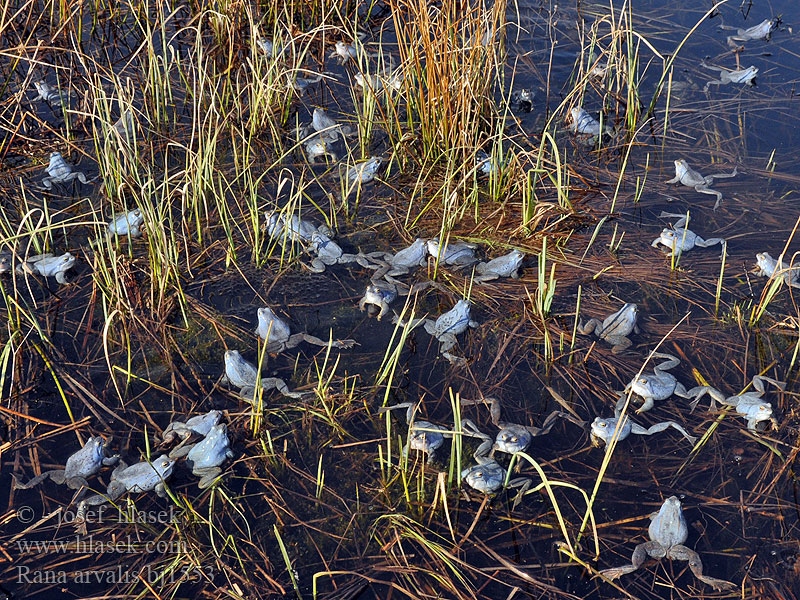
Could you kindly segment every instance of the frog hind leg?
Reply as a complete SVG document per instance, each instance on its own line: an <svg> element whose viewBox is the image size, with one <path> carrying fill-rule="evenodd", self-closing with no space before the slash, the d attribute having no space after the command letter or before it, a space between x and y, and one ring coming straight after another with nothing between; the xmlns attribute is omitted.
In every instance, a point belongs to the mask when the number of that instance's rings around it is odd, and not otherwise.
<svg viewBox="0 0 800 600"><path fill-rule="evenodd" d="M624 336L606 336L606 341L612 344L612 354L620 354L632 345L631 340Z"/></svg>
<svg viewBox="0 0 800 600"><path fill-rule="evenodd" d="M633 572L641 567L649 553L652 557L652 552L657 552L656 548L651 545L655 542L647 542L642 544L637 545L632 555L631 564L625 565L618 567L606 569L600 572L600 574L610 580L614 580L623 575ZM660 544L657 544L658 547L663 549Z"/></svg>
<svg viewBox="0 0 800 600"><path fill-rule="evenodd" d="M714 578L704 575L702 561L697 553L685 546L681 545L677 545L670 548L668 555L672 559L682 561L687 561L690 569L697 579L711 586L716 590L721 591L727 589L735 588L736 585L728 581Z"/></svg>
<svg viewBox="0 0 800 600"><path fill-rule="evenodd" d="M207 471L205 473L198 483L198 487L201 489L206 489L215 483L222 473L222 469L218 467L211 468Z"/></svg>
<svg viewBox="0 0 800 600"><path fill-rule="evenodd" d="M592 318L583 325L579 324L577 329L580 334L585 335L589 335L594 332L597 336L598 331L602 331L602 322L597 319Z"/></svg>
<svg viewBox="0 0 800 600"><path fill-rule="evenodd" d="M695 191L705 194L712 195L716 196L716 201L713 210L716 210L720 204L723 196L722 193L707 187L707 186L702 184L694 187Z"/></svg>
<svg viewBox="0 0 800 600"><path fill-rule="evenodd" d="M85 478L80 476L76 476L65 480L66 483L69 488L75 490L80 490L89 486L88 482Z"/></svg>
<svg viewBox="0 0 800 600"><path fill-rule="evenodd" d="M12 474L12 489L21 489L25 490L30 489L42 483L46 479L50 477L54 471L46 471L35 477L26 483L23 483L16 474Z"/></svg>
<svg viewBox="0 0 800 600"><path fill-rule="evenodd" d="M180 445L171 450L168 455L169 459L175 460L186 456L196 444L191 444L187 445Z"/></svg>

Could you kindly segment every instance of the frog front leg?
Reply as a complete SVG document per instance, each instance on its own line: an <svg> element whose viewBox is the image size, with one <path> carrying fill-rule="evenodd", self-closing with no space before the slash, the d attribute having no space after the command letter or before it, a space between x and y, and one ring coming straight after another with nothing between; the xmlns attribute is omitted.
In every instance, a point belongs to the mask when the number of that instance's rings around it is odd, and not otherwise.
<svg viewBox="0 0 800 600"><path fill-rule="evenodd" d="M154 488L154 490L159 498L166 498L167 494L165 485L164 481L160 481Z"/></svg>
<svg viewBox="0 0 800 600"><path fill-rule="evenodd" d="M697 553L685 546L681 545L676 545L671 547L668 554L669 558L680 561L688 561L690 569L697 579L711 586L716 590L721 591L734 588L737 586L729 581L714 578L704 575L702 561Z"/></svg>

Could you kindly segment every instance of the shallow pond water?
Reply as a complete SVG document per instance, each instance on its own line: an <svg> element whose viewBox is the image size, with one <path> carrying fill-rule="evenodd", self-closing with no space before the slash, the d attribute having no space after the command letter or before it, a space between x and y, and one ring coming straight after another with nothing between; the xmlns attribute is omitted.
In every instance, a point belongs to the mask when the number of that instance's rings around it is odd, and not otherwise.
<svg viewBox="0 0 800 600"><path fill-rule="evenodd" d="M341 200L337 164L308 165L300 145L280 162L266 125L243 156L233 137L198 144L195 124L225 110L240 131L258 111L251 97L228 95L225 84L196 106L180 72L164 77L175 91L159 90L143 73L145 40L175 48L165 71L181 63L178 51L226 70L226 43L244 65L260 64L225 27L248 39L246 13L194 15L184 7L168 19L161 8L150 6L152 22L164 24L147 38L126 11L99 19L109 30L92 31L87 22L54 39L39 67L54 86L70 73L76 94L93 80L80 59L91 56L129 80L94 88L95 112L71 120L18 90L27 75L4 53L3 148L2 249L31 242L28 253L73 251L80 260L65 286L50 278L2 274L3 316L0 500L6 501L1 538L1 587L13 598L161 597L490 598L696 598L719 594L693 577L685 562L647 560L642 568L609 584L596 572L628 563L635 546L647 541L648 516L673 494L681 498L690 530L686 545L701 555L705 575L735 582L741 598L784 598L800 585L798 487L793 474L798 445L795 356L800 323L792 289L785 285L765 304L766 279L753 274L756 252L792 257L798 204L800 46L793 31L800 12L796 1L723 5L676 49L711 6L640 1L633 7L581 2L576 7L527 2L507 8L505 83L535 92L531 112L511 111L507 132L514 148L539 148L545 123L570 174L565 226L556 210L532 230L511 223L520 210L515 194L499 209L488 193L456 223L452 236L479 243L481 256L495 257L516 246L527 251L520 278L470 285L470 271L424 265L411 278L441 283L408 301L417 316L443 314L467 291L479 326L460 335L454 352L467 366L452 366L439 355L439 342L419 327L404 339L392 323L357 309L372 271L357 265L335 265L315 274L268 246L258 223L264 211L301 197L303 217L318 223L332 214L345 252L393 251L440 232L441 220L421 208L444 175L431 168L430 183L416 188L418 153L396 161L354 201ZM103 434L130 464L152 455L167 424L212 409L224 410L235 453L219 486L202 491L184 460L176 464L166 499L134 493L116 503L132 523L111 508L90 518L86 535L76 533L74 490L48 481L33 490L12 490L11 478L59 468L90 434ZM403 410L378 415L381 406L420 401L420 418L452 429L458 399L500 398L503 422L539 427L553 409L570 410L585 426L560 419L548 435L536 437L512 476L549 484L518 499L513 488L488 498L458 482L480 440L456 432L433 457L401 456L408 429ZM767 387L778 427L753 433L741 417L673 396L633 419L646 427L673 420L702 441L695 447L674 430L621 440L606 465L605 450L591 446L587 428L596 416L612 416L618 395L656 346L682 360L672 372L687 389L706 382L733 396L761 372L787 384L785 392ZM39 184L48 151L67 147L91 179L110 167L96 163L100 122L118 118L120 106L102 113L102 97L126 89L137 114L155 116L156 95L170 92L173 121L149 122L134 161L119 149L119 181L46 193ZM267 304L290 322L293 332L357 341L354 349L330 351L305 343L275 356L262 355L264 377L279 377L306 395L296 401L267 391L259 413L222 382L224 351L234 349L257 364L256 309ZM358 97L343 84L358 71L327 56L340 33L319 30L307 63L339 80L323 82L293 101L280 138L288 141L291 122L307 123L316 105L348 123ZM604 318L629 301L638 304L640 332L631 334L632 347L616 355L604 340L574 334L578 305L581 319ZM652 242L676 217L688 210L698 235L728 240L722 279L719 245L685 252L676 268ZM639 54L633 89L604 78L580 77L578 57L611 49L612 40ZM102 228L110 212L143 201L149 222L144 238L103 246ZM602 109L619 136L595 146L570 135L566 116L579 103L594 116ZM723 200L668 182L681 158L704 175L739 172L713 183ZM736 52L725 40L736 31L780 15L781 22L769 41L748 41ZM727 68L758 66L756 85L703 86L719 74L702 63ZM626 105L645 112L672 55L669 83L649 121L638 117L634 134L624 128ZM459 408L492 438L498 432L486 404ZM537 310L537 293L554 264L555 293L547 316ZM389 52L396 47L392 21L376 16L367 43L386 35ZM199 176L208 165L188 151L195 143L220 153L207 179ZM190 28L205 18L208 55L196 52ZM392 135L378 131L367 154L392 154ZM197 197L209 218L178 208ZM68 49L80 30L90 42L81 52ZM111 476L105 469L90 487L102 493ZM26 63L37 64L36 45L25 42ZM43 39L52 25L29 25ZM244 181L253 174L264 177L251 189ZM539 200L555 202L546 183ZM637 34L619 39L628 23ZM584 522L589 497L593 520Z"/></svg>

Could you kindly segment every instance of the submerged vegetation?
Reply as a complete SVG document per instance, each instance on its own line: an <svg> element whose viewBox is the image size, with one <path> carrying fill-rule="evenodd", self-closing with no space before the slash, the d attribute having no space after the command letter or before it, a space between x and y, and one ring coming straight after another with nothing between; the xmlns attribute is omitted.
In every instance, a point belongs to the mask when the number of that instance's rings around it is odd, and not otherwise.
<svg viewBox="0 0 800 600"><path fill-rule="evenodd" d="M488 0L146 4L20 1L3 6L0 103L0 295L5 326L0 334L0 496L7 501L0 538L0 591L13 597L384 598L607 598L788 597L800 578L797 484L792 475L799 446L795 384L800 331L796 258L798 133L795 86L800 70L789 21L800 14L791 3L681 7L582 2L573 7ZM645 517L663 506L647 549L674 559L641 565Z"/></svg>

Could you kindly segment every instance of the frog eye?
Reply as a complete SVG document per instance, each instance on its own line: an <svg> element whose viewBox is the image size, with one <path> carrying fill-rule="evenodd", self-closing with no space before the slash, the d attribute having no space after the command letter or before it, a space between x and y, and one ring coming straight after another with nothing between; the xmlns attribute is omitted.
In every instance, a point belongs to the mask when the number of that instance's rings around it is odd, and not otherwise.
<svg viewBox="0 0 800 600"><path fill-rule="evenodd" d="M515 435L511 437L511 442L515 443L519 440L518 436Z"/></svg>
<svg viewBox="0 0 800 600"><path fill-rule="evenodd" d="M597 424L597 425L602 428L604 428L608 425L604 422L601 422Z"/></svg>
<svg viewBox="0 0 800 600"><path fill-rule="evenodd" d="M639 380L640 383L643 384L647 384L648 382L647 378L645 377L641 377Z"/></svg>

